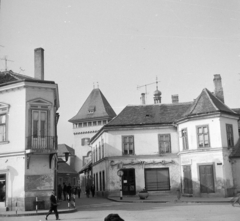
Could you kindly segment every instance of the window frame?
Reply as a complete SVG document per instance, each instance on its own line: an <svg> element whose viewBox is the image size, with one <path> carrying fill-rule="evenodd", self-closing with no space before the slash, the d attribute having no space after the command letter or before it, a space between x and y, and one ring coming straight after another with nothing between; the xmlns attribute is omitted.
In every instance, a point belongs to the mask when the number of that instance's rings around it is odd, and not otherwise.
<svg viewBox="0 0 240 221"><path fill-rule="evenodd" d="M158 134L158 142L159 154L165 154L172 153L171 140L171 133L166 133L168 134ZM164 151L166 152L161 152L161 148L159 147L161 147L160 142L160 138L161 136L165 136L168 135L169 136L169 140L170 150L169 152ZM167 141L163 141L161 142L165 142Z"/></svg>
<svg viewBox="0 0 240 221"><path fill-rule="evenodd" d="M233 125L231 124L226 124L226 128L227 142L227 146L230 147L234 147L234 140ZM231 143L233 143L229 145L229 141L228 143L229 139L229 134L228 127L232 128L231 129L231 135L230 139L231 137Z"/></svg>
<svg viewBox="0 0 240 221"><path fill-rule="evenodd" d="M207 124L203 124L205 125L197 125L196 128L197 144L197 148L201 148L199 149L206 148L210 148L211 147L210 138L210 134L209 125ZM206 127L208 131L208 146L205 146L204 141L205 141L203 138L203 142L204 146L202 147L199 146L199 135L198 130L199 128L203 128ZM203 137L204 139L204 136Z"/></svg>
<svg viewBox="0 0 240 221"><path fill-rule="evenodd" d="M0 144L5 144L9 143L8 137L8 133L9 119L9 114L8 116L10 105L3 103L0 102L0 116L5 116L5 123L2 125L5 125L4 130L4 140L2 141L0 141Z"/></svg>
<svg viewBox="0 0 240 221"><path fill-rule="evenodd" d="M183 150L189 150L188 136L188 132L187 128L182 128L181 130L182 144ZM186 133L186 136L183 136L183 132L185 129Z"/></svg>
<svg viewBox="0 0 240 221"><path fill-rule="evenodd" d="M125 135L123 136L122 137L122 155L131 155L135 155L135 148L134 135ZM130 154L129 152L129 148L128 150L128 153L126 154L124 152L124 147L125 141L124 143L125 138L129 137L128 138L132 137L133 139L133 143L132 141L133 147L133 153Z"/></svg>

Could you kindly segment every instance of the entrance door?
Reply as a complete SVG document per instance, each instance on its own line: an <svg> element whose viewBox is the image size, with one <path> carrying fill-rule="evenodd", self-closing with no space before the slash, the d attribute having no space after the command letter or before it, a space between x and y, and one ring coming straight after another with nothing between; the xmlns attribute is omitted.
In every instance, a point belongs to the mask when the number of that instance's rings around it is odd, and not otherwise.
<svg viewBox="0 0 240 221"><path fill-rule="evenodd" d="M32 136L33 142L32 146L35 148L46 148L47 146L47 111L33 110L32 115Z"/></svg>
<svg viewBox="0 0 240 221"><path fill-rule="evenodd" d="M123 195L134 195L136 194L135 181L135 169L123 169L124 175L123 173L122 180L122 185Z"/></svg>
<svg viewBox="0 0 240 221"><path fill-rule="evenodd" d="M200 181L200 192L203 193L213 193L214 191L214 187L213 170L213 165L201 165L200 167L199 165Z"/></svg>
<svg viewBox="0 0 240 221"><path fill-rule="evenodd" d="M0 208L5 207L6 197L6 175L4 174L0 174Z"/></svg>
<svg viewBox="0 0 240 221"><path fill-rule="evenodd" d="M183 180L184 190L183 190L185 194L191 194L193 193L192 184L191 170L191 166L190 165L187 165L183 166Z"/></svg>

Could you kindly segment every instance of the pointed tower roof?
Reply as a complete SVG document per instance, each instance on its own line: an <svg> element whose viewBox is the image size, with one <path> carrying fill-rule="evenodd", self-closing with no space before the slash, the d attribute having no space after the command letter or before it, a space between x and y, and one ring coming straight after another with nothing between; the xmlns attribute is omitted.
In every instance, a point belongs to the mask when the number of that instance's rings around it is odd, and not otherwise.
<svg viewBox="0 0 240 221"><path fill-rule="evenodd" d="M215 112L223 112L234 115L238 114L229 108L212 93L207 89L205 88L194 102L192 106L188 109L184 115L185 117L188 116L196 115L201 114L205 114Z"/></svg>
<svg viewBox="0 0 240 221"><path fill-rule="evenodd" d="M80 109L76 115L69 120L69 122L75 123L77 122L91 120L96 119L111 119L116 116L116 114L107 100L98 87L97 89L93 89L92 91Z"/></svg>

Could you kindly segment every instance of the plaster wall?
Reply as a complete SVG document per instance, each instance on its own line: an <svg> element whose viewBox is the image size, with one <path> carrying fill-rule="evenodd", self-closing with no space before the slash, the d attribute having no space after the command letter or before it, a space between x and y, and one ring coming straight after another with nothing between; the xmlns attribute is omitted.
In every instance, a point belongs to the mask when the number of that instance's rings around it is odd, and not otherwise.
<svg viewBox="0 0 240 221"><path fill-rule="evenodd" d="M0 103L1 102L10 105L9 110L7 114L7 126L6 130L7 134L7 142L0 143L1 148L0 149L0 153L5 153L21 151L25 150L26 137L24 127L25 129L25 113L26 107L25 103L26 95L26 91L23 87L18 89L9 91L1 93Z"/></svg>
<svg viewBox="0 0 240 221"><path fill-rule="evenodd" d="M104 133L105 139L104 138L105 154L107 156L121 156L122 154L122 137L125 136L129 136L133 135L134 137L134 143L135 155L154 155L159 154L159 148L158 135L161 134L170 134L171 138L171 149L172 153L177 153L179 149L178 142L178 136L177 132L175 128L159 128L157 129L141 129L114 131L109 131ZM98 138L92 145L94 148L97 142L98 143L100 138Z"/></svg>
<svg viewBox="0 0 240 221"><path fill-rule="evenodd" d="M223 147L223 143L221 135L221 128L219 116L214 118L206 119L196 119L192 121L189 121L179 124L178 128L178 132L181 136L181 130L185 128L187 128L188 135L188 139L189 149L190 150L198 149L197 126L208 125L209 129L209 133L210 145L211 148ZM180 150L181 152L183 149L182 139L179 135L179 140Z"/></svg>
<svg viewBox="0 0 240 221"><path fill-rule="evenodd" d="M234 159L233 162L232 166L233 172L233 183L236 190L237 191L235 192L240 191L240 175L239 171L240 165L240 159Z"/></svg>
<svg viewBox="0 0 240 221"><path fill-rule="evenodd" d="M24 181L25 169L25 156L23 155L19 155L17 156L11 156L1 157L0 160L0 174L5 174L6 176L6 207L8 207L10 211L11 209L12 211L15 206L17 200L18 201L18 205L20 209L20 210L24 210L24 202L25 192L24 187L25 179Z"/></svg>
<svg viewBox="0 0 240 221"><path fill-rule="evenodd" d="M198 151L185 153L180 155L181 162L182 168L184 164L185 165L190 165L191 167L192 176L193 188L193 195L197 196L201 196L200 189L200 181L199 166L202 165L213 165L214 183L214 185L215 193L211 195L220 196L225 196L226 186L225 187L224 167L224 163L225 163L223 158L222 149L216 150L212 149L214 150L202 151ZM183 170L181 167L181 173L183 178Z"/></svg>

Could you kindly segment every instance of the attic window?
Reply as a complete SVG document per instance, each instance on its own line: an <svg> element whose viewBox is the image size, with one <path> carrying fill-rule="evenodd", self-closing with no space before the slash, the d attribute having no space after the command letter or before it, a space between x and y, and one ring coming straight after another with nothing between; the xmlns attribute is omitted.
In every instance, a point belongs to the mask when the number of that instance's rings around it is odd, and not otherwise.
<svg viewBox="0 0 240 221"><path fill-rule="evenodd" d="M95 111L95 106L90 106L88 110L89 113L94 113Z"/></svg>
<svg viewBox="0 0 240 221"><path fill-rule="evenodd" d="M145 118L146 117L147 118L152 117L150 114L146 114Z"/></svg>

